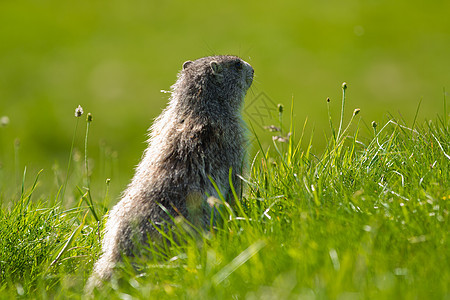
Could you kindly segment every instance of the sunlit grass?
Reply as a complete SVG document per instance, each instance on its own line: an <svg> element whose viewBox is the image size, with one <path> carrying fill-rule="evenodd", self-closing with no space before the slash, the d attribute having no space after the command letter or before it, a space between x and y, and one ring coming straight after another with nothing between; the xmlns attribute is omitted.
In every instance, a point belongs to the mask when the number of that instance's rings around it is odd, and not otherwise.
<svg viewBox="0 0 450 300"><path fill-rule="evenodd" d="M166 242L149 244L149 256L125 261L118 268L116 277L95 294L114 299L134 298L245 299L444 299L449 297L450 268L449 225L450 139L448 120L446 116L411 127L392 117L385 123L373 122L369 134L361 135L361 112L355 111L347 124L331 119L327 147L318 154L313 149L313 138L304 141L305 132L294 132L292 124L277 124L280 128L290 128L291 134L281 131L269 148L260 147L251 162L248 174L242 177L246 185L243 200L235 196L236 204L232 207L225 205L221 211L223 222L217 222L207 231L193 229L185 220L175 219L175 230L165 234ZM24 183L21 196L3 195L0 224L1 262L0 297L81 298L84 283L100 250L99 231L105 221L97 222L94 212L101 214L109 180L104 191L96 191L89 200L89 176L87 151L85 159L80 163L86 172L75 173L79 187L70 187L77 200L73 208L68 209L47 198L30 198L39 186L38 174L30 187ZM287 118L279 106L280 123Z"/></svg>

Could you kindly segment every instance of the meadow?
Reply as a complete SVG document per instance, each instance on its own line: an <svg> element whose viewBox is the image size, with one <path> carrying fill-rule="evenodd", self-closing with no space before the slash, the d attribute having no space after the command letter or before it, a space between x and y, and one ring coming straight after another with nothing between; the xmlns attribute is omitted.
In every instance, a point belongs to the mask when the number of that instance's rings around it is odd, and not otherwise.
<svg viewBox="0 0 450 300"><path fill-rule="evenodd" d="M146 131L168 100L168 91L184 61L215 54L236 54L255 68L255 80L247 95L243 115L249 127L249 172L243 176L245 192L234 207L223 206L223 222L201 232L179 223L176 243L152 246L152 259L124 263L119 268L119 278L107 284L96 296L110 299L169 298L210 299L450 299L449 197L450 123L448 109L450 28L448 21L450 2L394 1L285 1L279 5L268 1L193 1L77 1L0 1L0 299L23 298L52 299L81 298L84 284L100 251L101 232L108 210L117 202L145 148ZM73 115L79 104L85 112L78 118ZM340 84L347 81L345 102ZM280 131L270 132L268 126Z"/></svg>

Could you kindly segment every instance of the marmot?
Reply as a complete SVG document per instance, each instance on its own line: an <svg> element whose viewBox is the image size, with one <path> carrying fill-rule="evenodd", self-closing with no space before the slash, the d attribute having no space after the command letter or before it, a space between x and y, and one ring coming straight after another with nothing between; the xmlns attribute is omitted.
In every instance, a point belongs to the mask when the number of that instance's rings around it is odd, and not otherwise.
<svg viewBox="0 0 450 300"><path fill-rule="evenodd" d="M132 256L137 249L138 244L145 244L149 237L158 238L158 233L153 224L160 225L171 221L168 213L173 217L181 215L194 224L208 224L212 209L207 203L207 195L219 197L209 177L213 179L225 199L232 199L229 181L229 171L231 167L233 186L239 191L239 184L237 175L245 164L246 137L241 112L245 95L252 83L254 71L250 64L235 56L212 56L184 62L175 84L171 88L171 95L168 105L154 122L150 130L148 146L130 184L124 192L121 200L110 211L102 244L102 255L95 264L93 272L85 289L89 291L111 277L113 268L123 255Z"/></svg>

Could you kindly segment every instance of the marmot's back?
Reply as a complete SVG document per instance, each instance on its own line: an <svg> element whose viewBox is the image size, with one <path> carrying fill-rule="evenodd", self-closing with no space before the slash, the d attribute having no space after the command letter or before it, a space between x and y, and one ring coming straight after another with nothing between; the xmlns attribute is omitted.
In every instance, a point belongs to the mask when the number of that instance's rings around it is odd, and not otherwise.
<svg viewBox="0 0 450 300"><path fill-rule="evenodd" d="M253 80L253 67L236 56L212 56L185 62L176 82L172 87L172 93L167 106L151 127L149 144L132 180L122 199L111 211L106 225L103 243L103 254L95 265L93 274L88 285L88 289L110 278L114 266L121 254L130 255L138 249L140 244L146 243L149 236L155 236L156 232L152 224L160 224L170 221L167 211L174 217L181 215L194 224L208 224L211 209L206 200L207 194L219 197L209 178L213 179L226 199L230 199L229 170L232 169L232 181L235 188L239 191L238 176L245 165L245 153L246 141L241 112L245 95Z"/></svg>

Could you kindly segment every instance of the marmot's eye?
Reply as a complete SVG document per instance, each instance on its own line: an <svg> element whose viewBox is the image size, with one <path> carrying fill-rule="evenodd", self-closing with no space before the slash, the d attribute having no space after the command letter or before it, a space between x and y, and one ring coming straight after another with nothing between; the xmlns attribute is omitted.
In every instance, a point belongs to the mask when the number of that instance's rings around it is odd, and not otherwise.
<svg viewBox="0 0 450 300"><path fill-rule="evenodd" d="M241 69L243 68L243 63L239 60L240 61L236 61L235 64L236 69L240 70Z"/></svg>

